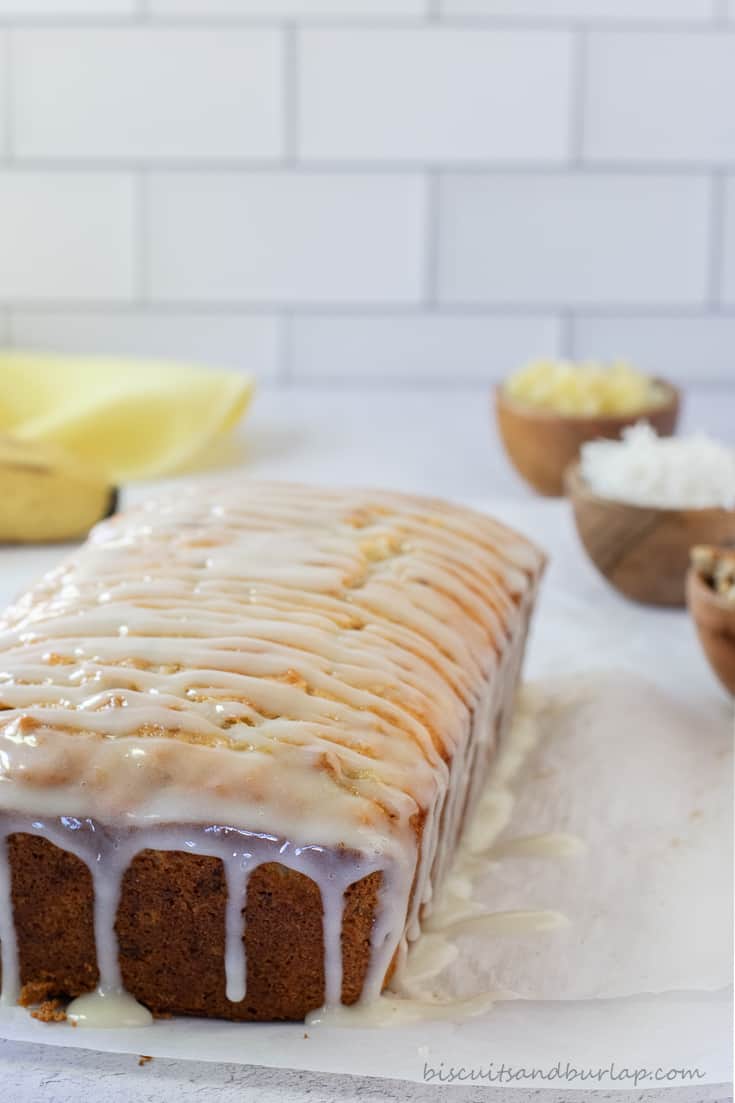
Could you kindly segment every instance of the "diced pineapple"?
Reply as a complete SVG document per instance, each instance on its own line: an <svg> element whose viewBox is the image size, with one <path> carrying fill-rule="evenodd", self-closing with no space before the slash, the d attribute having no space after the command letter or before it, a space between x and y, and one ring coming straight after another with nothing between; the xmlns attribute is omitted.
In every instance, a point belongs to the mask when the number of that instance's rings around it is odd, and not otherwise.
<svg viewBox="0 0 735 1103"><path fill-rule="evenodd" d="M505 383L505 391L516 400L569 416L631 415L661 404L665 399L665 392L656 382L623 361L616 361L608 365L592 362L573 363L568 361L536 360L515 372Z"/></svg>

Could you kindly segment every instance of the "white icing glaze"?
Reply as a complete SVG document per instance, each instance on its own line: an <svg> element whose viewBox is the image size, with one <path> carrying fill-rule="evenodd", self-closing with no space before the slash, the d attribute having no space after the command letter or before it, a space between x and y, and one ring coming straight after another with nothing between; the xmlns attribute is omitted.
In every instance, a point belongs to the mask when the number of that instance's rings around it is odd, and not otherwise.
<svg viewBox="0 0 735 1103"><path fill-rule="evenodd" d="M238 1002L248 991L243 920L249 874L263 861L276 860L313 878L323 895L326 1004L338 1005L342 986L341 935L344 895L350 884L379 869L383 880L362 999L376 999L395 951L417 936L464 819L476 801L485 771L508 720L528 611L543 559L531 545L486 517L436 501L370 491L343 492L282 485L249 483L181 490L97 527L87 545L25 596L0 620L0 793L4 837L17 830L40 834L84 860L93 878L100 994L109 1009L122 989L115 926L123 873L141 849L179 850L215 856L223 862L227 886L225 966L228 999ZM19 984L4 845L0 868L3 999L14 1000Z"/></svg>
<svg viewBox="0 0 735 1103"><path fill-rule="evenodd" d="M93 992L87 993L71 1001L66 1010L67 1019L81 1027L100 1028L144 1027L151 1025L153 1018L150 1012L123 989L108 991L99 988Z"/></svg>
<svg viewBox="0 0 735 1103"><path fill-rule="evenodd" d="M244 925L243 920L250 868L246 859L240 860L236 858L225 863L227 890L227 899L225 919L225 959L226 993L227 999L235 1003L242 1001L245 997L247 989L247 964L244 941Z"/></svg>
<svg viewBox="0 0 735 1103"><path fill-rule="evenodd" d="M508 857L557 857L561 858L574 856L585 852L587 844L578 836L563 832L548 832L502 840L490 850L490 857L497 859Z"/></svg>
<svg viewBox="0 0 735 1103"><path fill-rule="evenodd" d="M496 934L545 931L568 925L568 919L562 914L556 911L543 909L544 910L519 910L503 911L470 916L457 920L443 929L449 934L474 933Z"/></svg>
<svg viewBox="0 0 735 1103"><path fill-rule="evenodd" d="M399 993L405 995L411 990L434 978L437 974L457 960L459 953L456 943L452 942L442 933L425 932L412 945L405 961L399 973Z"/></svg>
<svg viewBox="0 0 735 1103"><path fill-rule="evenodd" d="M424 924L424 933L401 957L391 986L401 1003L396 1014L421 1019L428 1004L438 1016L443 1005L448 1018L457 1013L456 1001L437 1000L431 982L460 955L456 937L467 933L481 938L533 933L568 926L569 918L553 909L486 912L476 896L476 879L486 873L489 863L499 863L509 858L534 857L550 860L566 860L585 853L585 841L571 833L553 831L526 836L500 838L510 820L515 800L514 784L526 760L538 742L540 732L539 717L547 708L546 698L526 688L521 695L511 728L492 766L471 820L454 855L450 872L441 885L433 911ZM387 1005L375 1009L370 1025L383 1025L390 1022L395 1009ZM477 994L478 1006L516 997L513 992Z"/></svg>
<svg viewBox="0 0 735 1103"><path fill-rule="evenodd" d="M7 848L7 839L3 836L0 842L0 944L2 967L2 991L0 995L0 1005L11 1005L16 1003L19 990L19 964L11 895L11 882Z"/></svg>
<svg viewBox="0 0 735 1103"><path fill-rule="evenodd" d="M439 1001L428 998L406 997L383 994L371 1001L361 1001L351 1006L341 1005L321 1008L306 1017L306 1026L349 1027L383 1027L432 1020L461 1020L485 1014L498 1000L512 998L512 994L502 991L497 991L466 998Z"/></svg>

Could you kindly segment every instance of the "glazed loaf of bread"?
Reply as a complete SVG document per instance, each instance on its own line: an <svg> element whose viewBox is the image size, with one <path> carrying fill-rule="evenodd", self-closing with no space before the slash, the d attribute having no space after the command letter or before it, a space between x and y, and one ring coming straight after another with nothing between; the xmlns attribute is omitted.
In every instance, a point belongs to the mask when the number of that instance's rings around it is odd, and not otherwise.
<svg viewBox="0 0 735 1103"><path fill-rule="evenodd" d="M99 525L85 545L14 605L0 623L0 929L4 1001L97 992L102 1000L123 991L157 1014L180 1013L240 1019L301 1019L314 1008L373 999L381 992L408 940L415 938L510 719L529 618L544 556L527 540L484 515L440 501L384 492L242 482L180 488Z"/></svg>

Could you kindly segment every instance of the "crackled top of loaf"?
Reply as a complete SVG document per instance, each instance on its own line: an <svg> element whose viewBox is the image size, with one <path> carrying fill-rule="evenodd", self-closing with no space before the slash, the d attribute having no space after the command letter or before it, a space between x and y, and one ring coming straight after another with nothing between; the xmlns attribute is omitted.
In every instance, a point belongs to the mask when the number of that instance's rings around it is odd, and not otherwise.
<svg viewBox="0 0 735 1103"><path fill-rule="evenodd" d="M225 485L189 484L97 526L87 543L9 609L0 624L0 808L102 818L103 823L212 822L290 836L318 832L319 843L355 847L409 825L434 800L456 747L467 735L471 713L518 615L518 604L542 566L542 555L531 543L485 516L441 501L368 490L340 490L239 480Z"/></svg>

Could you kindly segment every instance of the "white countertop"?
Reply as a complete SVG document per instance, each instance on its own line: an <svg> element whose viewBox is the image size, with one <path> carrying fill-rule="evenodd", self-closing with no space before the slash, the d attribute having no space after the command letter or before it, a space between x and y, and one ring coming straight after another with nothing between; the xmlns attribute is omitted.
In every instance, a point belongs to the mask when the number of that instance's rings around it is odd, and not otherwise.
<svg viewBox="0 0 735 1103"><path fill-rule="evenodd" d="M489 391L482 388L366 389L313 387L263 391L257 396L246 424L246 471L251 477L298 479L313 482L350 482L473 499L534 497L507 463L495 429ZM702 430L735 444L735 373L732 389L714 388L690 393L684 401L681 432Z"/></svg>
<svg viewBox="0 0 735 1103"><path fill-rule="evenodd" d="M492 424L488 392L474 388L397 389L390 393L376 389L290 388L283 390L264 390L258 397L228 459L242 464L247 477L369 484L472 500L534 499L507 465ZM139 1068L137 1058L0 1041L0 1097L19 1101L77 1103L109 1096L122 1103L209 1100L228 1103L276 1099L289 1103L317 1103L358 1098L364 1101L506 1099L526 1103L540 1093L505 1089L424 1086L373 1078L355 1078L257 1067L155 1060ZM710 389L692 393L685 405L682 430L703 429L735 444L735 382L732 389ZM624 1092L543 1092L544 1103L595 1100L617 1101L643 1097L650 1103L726 1100L732 1092L725 1087ZM54 548L36 554L23 550L0 550L0 559L31 578L59 557Z"/></svg>

